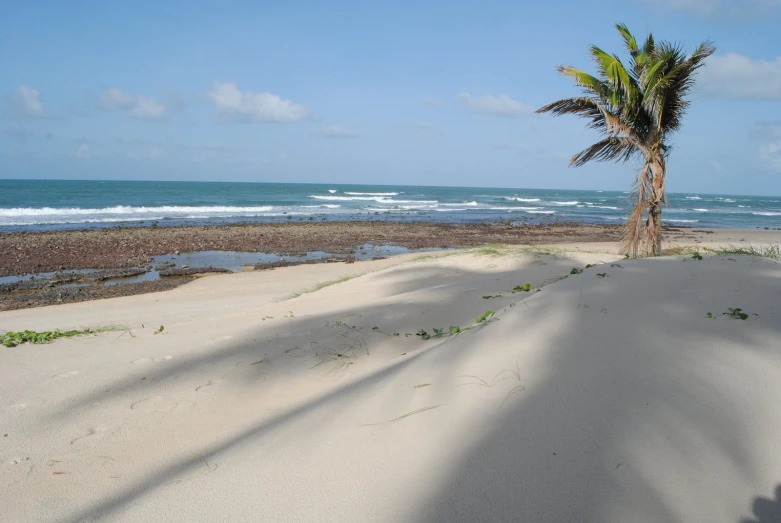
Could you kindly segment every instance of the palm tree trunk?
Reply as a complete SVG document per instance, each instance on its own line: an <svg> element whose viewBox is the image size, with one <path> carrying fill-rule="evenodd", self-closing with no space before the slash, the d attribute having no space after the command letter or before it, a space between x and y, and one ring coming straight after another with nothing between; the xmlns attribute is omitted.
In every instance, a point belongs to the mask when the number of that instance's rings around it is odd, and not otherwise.
<svg viewBox="0 0 781 523"><path fill-rule="evenodd" d="M666 170L664 161L662 157L657 157L652 161L648 163L651 171L651 189L648 202L649 208L649 214L646 226L646 249L651 253L659 256L662 252L662 207L665 196L665 182Z"/></svg>

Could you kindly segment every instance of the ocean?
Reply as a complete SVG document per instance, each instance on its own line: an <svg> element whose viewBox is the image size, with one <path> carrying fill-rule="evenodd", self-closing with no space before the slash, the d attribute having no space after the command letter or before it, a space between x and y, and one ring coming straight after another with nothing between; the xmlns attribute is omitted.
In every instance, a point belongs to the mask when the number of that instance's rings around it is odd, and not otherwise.
<svg viewBox="0 0 781 523"><path fill-rule="evenodd" d="M203 182L88 181L0 180L0 232L75 229L122 226L163 226L295 221L356 220L421 221L460 223L507 221L529 224L556 221L572 221L590 223L622 223L631 207L628 192L448 187ZM699 193L671 193L662 218L669 225L733 229L781 228L781 197L718 195Z"/></svg>

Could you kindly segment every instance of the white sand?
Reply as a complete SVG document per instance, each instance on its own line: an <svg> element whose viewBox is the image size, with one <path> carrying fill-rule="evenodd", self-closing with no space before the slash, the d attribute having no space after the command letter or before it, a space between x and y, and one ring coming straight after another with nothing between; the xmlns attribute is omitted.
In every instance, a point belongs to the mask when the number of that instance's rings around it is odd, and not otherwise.
<svg viewBox="0 0 781 523"><path fill-rule="evenodd" d="M772 260L739 256L707 256L700 262L684 256L628 261L609 253L533 254L520 252L497 257L468 254L412 262L414 255L373 262L294 267L262 272L208 277L166 293L0 313L1 330L68 328L123 323L133 330L0 350L0 521L41 521L456 522L493 521L534 522L736 522L751 517L756 497L771 497L781 477L781 266ZM466 326L488 308L497 310L495 320L453 338L421 339L413 334L420 328ZM360 274L365 275L284 301L280 298L322 282ZM730 306L759 314L744 321L721 315ZM581 274L555 281L585 263L604 263ZM510 294L508 290L527 281L540 292ZM575 245L570 250L609 251L615 246Z"/></svg>

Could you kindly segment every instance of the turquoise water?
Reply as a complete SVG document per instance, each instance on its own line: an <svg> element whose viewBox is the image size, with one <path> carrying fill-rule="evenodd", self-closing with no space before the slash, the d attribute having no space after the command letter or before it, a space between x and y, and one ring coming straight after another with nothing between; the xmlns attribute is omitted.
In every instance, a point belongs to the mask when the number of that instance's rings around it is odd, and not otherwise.
<svg viewBox="0 0 781 523"><path fill-rule="evenodd" d="M355 220L425 221L455 223L508 220L518 223L533 223L565 220L592 223L621 223L627 215L630 203L626 192L441 187L247 183L0 180L0 231L43 230L102 227L122 225L132 226L236 223L294 221ZM672 193L662 216L668 224L685 226L748 229L781 227L781 197L746 196Z"/></svg>

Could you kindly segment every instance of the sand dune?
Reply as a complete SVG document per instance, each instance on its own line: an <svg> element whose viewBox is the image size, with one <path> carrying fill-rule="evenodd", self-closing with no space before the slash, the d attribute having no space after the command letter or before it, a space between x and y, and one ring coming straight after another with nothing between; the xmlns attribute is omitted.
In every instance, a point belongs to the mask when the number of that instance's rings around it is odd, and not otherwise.
<svg viewBox="0 0 781 523"><path fill-rule="evenodd" d="M751 521L754 500L771 497L781 478L781 300L781 266L774 260L741 256L669 257L625 261L595 245L578 252L533 253L511 248L495 256L473 252L417 259L414 255L364 263L292 267L266 272L208 277L167 293L0 313L2 329L127 325L132 330L0 350L0 460L0 512L6 521L378 521L397 522L550 521L651 522ZM423 340L414 333L452 326L473 327L458 336ZM721 314L731 306L754 314L745 321ZM497 312L489 322L473 323L488 308ZM529 281L532 292L509 292ZM599 263L574 276L570 269Z"/></svg>

